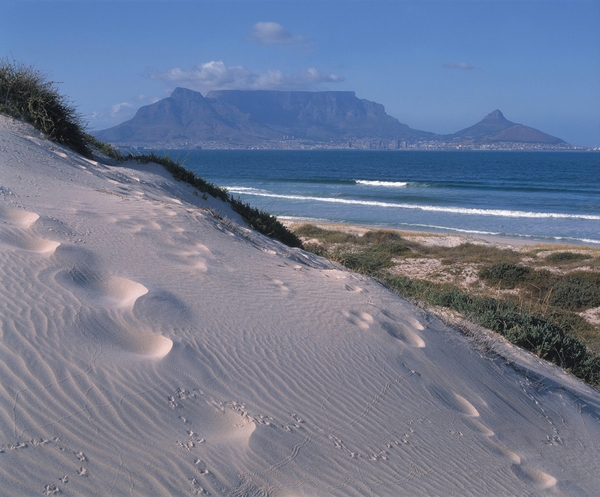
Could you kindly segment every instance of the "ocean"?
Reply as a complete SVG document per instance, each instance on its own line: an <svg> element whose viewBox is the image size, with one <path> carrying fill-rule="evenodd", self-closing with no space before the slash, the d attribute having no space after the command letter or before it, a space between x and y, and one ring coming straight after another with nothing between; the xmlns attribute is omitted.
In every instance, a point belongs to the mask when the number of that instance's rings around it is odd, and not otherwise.
<svg viewBox="0 0 600 497"><path fill-rule="evenodd" d="M480 235L491 235L570 243L600 244L600 154L592 152L535 152L467 151L463 152L371 151L333 151L196 150L170 152L171 157L184 162L185 167L211 182L227 188L231 193L252 205L284 219L356 224L384 228Z"/></svg>

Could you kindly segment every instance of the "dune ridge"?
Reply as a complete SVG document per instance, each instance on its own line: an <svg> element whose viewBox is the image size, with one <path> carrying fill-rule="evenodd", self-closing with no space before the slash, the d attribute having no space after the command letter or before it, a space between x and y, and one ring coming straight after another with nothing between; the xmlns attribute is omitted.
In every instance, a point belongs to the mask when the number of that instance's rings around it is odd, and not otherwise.
<svg viewBox="0 0 600 497"><path fill-rule="evenodd" d="M337 495L594 495L600 483L600 394L552 367L503 344L503 357L493 354L372 281L318 257L267 239L253 231L221 200L196 196L188 185L173 181L161 166L132 164L112 165L98 157L93 162L45 140L28 126L0 115L0 314L2 321L0 348L0 495L250 495L292 496Z"/></svg>

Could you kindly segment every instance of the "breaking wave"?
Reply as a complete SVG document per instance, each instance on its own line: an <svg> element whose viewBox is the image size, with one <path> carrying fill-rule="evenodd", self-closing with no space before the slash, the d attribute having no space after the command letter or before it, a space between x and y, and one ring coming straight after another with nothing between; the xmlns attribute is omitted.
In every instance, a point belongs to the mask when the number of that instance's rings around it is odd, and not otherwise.
<svg viewBox="0 0 600 497"><path fill-rule="evenodd" d="M600 221L600 215L573 214L545 212L537 212L501 209L488 209L441 206L423 205L403 203L382 202L382 201L310 196L292 195L277 194L253 188L243 187L227 187L230 193L253 195L262 197L288 199L288 200L311 201L387 208L408 209L435 212L469 215L520 218L542 219L546 218L591 220Z"/></svg>

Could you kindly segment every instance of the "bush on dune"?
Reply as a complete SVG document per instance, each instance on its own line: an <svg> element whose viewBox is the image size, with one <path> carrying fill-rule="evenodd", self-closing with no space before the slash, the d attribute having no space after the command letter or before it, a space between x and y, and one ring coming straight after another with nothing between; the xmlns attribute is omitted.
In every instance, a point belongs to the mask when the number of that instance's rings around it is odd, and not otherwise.
<svg viewBox="0 0 600 497"><path fill-rule="evenodd" d="M54 82L47 81L45 75L34 69L8 60L2 60L0 64L0 112L25 121L31 124L37 129L46 135L49 139L65 145L84 156L90 156L90 150L82 119L67 99L58 92Z"/></svg>

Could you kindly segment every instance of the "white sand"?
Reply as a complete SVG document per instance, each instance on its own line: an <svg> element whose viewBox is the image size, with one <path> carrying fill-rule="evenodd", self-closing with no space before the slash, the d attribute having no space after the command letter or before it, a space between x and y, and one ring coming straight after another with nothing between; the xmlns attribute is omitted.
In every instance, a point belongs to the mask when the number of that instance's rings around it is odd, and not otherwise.
<svg viewBox="0 0 600 497"><path fill-rule="evenodd" d="M499 341L505 355L517 364L483 353L477 345L371 281L331 265L324 260L269 240L246 228L222 201L194 196L189 186L174 182L159 166L130 164L111 166L88 160L43 139L31 127L0 116L0 495L186 495L190 494L287 496L314 495L597 495L600 484L600 394L556 369ZM227 218L223 223L208 208Z"/></svg>

